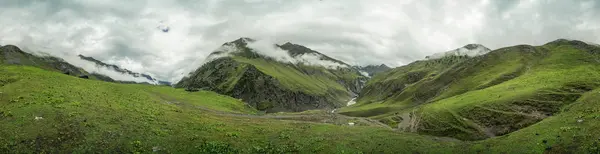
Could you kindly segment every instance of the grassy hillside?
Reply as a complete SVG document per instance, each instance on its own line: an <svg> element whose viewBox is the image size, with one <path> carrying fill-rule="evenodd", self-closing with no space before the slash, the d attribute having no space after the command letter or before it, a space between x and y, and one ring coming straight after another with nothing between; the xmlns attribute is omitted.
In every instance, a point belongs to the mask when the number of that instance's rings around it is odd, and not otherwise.
<svg viewBox="0 0 600 154"><path fill-rule="evenodd" d="M107 76L99 74L93 73L89 73L84 70L83 69L68 63L62 59L54 57L47 55L46 56L34 55L23 51L17 47L12 45L6 45L0 47L0 64L24 65L29 66L33 66L44 69L52 71L60 72L66 74L76 76L86 76L91 79L101 80L105 81L114 82L114 80Z"/></svg>
<svg viewBox="0 0 600 154"><path fill-rule="evenodd" d="M406 83L406 87L396 91L384 91L392 95L377 102L369 101L379 97L365 93L364 98L359 99L359 105L340 110L345 114L373 117L403 130L439 136L446 136L469 140L478 140L510 133L534 124L547 118L563 112L564 107L577 101L581 96L598 87L600 76L598 68L600 65L598 48L578 41L557 40L542 46L535 47L523 45L499 49L483 56L466 59L454 64L441 67L410 67L419 63L434 62L430 61L417 62L405 67L398 68L388 73L377 76L375 80L370 81L365 89L387 89L383 85L396 82ZM425 72L412 83L407 83L410 72Z"/></svg>
<svg viewBox="0 0 600 154"><path fill-rule="evenodd" d="M436 87L444 87L443 83L429 87L425 87L421 88L419 85L434 83L435 77L439 74L458 63L459 63L469 58L468 57L462 56L453 56L440 59L424 61L418 61L402 67L396 68L390 71L380 73L368 81L361 92L356 104L349 108L343 108L341 111L345 114L355 116L373 116L385 113L392 112L413 106L413 101L423 102L424 100L413 96L421 90L424 94L431 91L429 89Z"/></svg>
<svg viewBox="0 0 600 154"><path fill-rule="evenodd" d="M2 80L0 90L0 153L55 153L88 152L124 153L135 152L149 153L153 151L164 153L230 153L301 152L306 153L375 152L396 153L410 151L426 151L445 150L441 147L449 147L455 143L448 141L440 142L438 138L406 134L399 134L382 127L350 127L308 122L277 120L266 118L256 118L252 116L255 111L236 99L204 91L191 93L162 86L119 84L82 79L36 68L21 66L0 66L0 76ZM440 147L440 149L431 149L431 147Z"/></svg>
<svg viewBox="0 0 600 154"><path fill-rule="evenodd" d="M322 123L318 121L298 121L293 119L305 119L304 115L320 115L319 110L295 114L255 115L256 111L238 100L211 92L202 91L189 93L181 89L158 86L113 83L82 79L32 67L0 65L0 153L88 153L92 152L113 153L149 153L153 152L166 153L540 153L544 152L557 153L598 153L600 109L600 90L587 91L573 103L562 108L562 111L534 125L500 137L494 137L486 140L470 142L393 131L385 127L367 126L342 126ZM335 120L343 117L332 114ZM359 122L350 118L345 122Z"/></svg>
<svg viewBox="0 0 600 154"><path fill-rule="evenodd" d="M321 95L327 94L328 90L335 90L347 93L346 89L341 85L332 80L336 78L327 78L334 75L327 71L322 71L330 74L322 74L314 76L309 75L302 72L294 65L288 65L275 61L264 59L251 59L237 56L232 58L239 62L252 65L259 69L262 72L277 79L280 83L288 89L294 91L302 91L306 92L310 94ZM326 70L326 69L318 67L312 69L319 69ZM309 67L305 69L310 69L310 66L304 66L302 67Z"/></svg>

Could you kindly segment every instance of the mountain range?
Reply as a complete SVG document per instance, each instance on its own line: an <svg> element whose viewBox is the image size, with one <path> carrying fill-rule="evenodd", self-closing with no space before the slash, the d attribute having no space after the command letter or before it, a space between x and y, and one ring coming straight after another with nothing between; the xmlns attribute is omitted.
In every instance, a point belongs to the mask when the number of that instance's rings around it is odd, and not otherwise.
<svg viewBox="0 0 600 154"><path fill-rule="evenodd" d="M4 64L15 65L25 65L38 67L43 68L48 70L57 71L69 75L84 77L101 80L108 81L114 81L109 77L99 74L86 72L86 71L63 60L63 59L46 55L35 55L23 51L17 47L13 45L6 45L0 47L1 54L0 55L0 63Z"/></svg>
<svg viewBox="0 0 600 154"><path fill-rule="evenodd" d="M600 47L579 41L560 39L540 46L520 45L498 49L489 52L476 49L478 54L455 54L470 46L454 50L442 57L431 58L396 68L376 76L371 79L360 94L356 105L341 110L341 114L356 116L371 117L406 131L438 136L446 136L466 140L479 140L497 136L505 135L532 125L561 112L562 108L577 102L580 97L598 87L598 77L597 68L600 64Z"/></svg>
<svg viewBox="0 0 600 154"><path fill-rule="evenodd" d="M107 153L323 153L599 153L600 146L600 45L574 40L559 39L539 46L517 45L492 50L480 44L469 44L454 50L438 53L400 67L390 68L385 65L353 66L302 45L292 43L276 44L249 38L241 38L224 44L209 55L207 61L171 87L146 84L121 84L127 81L116 81L107 74L92 73L56 57L27 53L13 45L0 46L0 123L0 153L85 153L101 151ZM109 68L121 74L154 82L160 82L149 75L135 72L80 55L81 59L103 68Z"/></svg>
<svg viewBox="0 0 600 154"><path fill-rule="evenodd" d="M130 76L134 78L143 78L147 80L147 82L142 82L146 84L168 85L170 86L172 84L170 83L171 82L158 80L149 75L141 73L134 72L126 69L124 69L112 64L108 64L101 61L97 60L92 57L87 57L82 55L78 55L78 57L82 59L93 63L99 67L104 67L125 75ZM118 82L127 83L135 83L137 82L129 81L120 81Z"/></svg>
<svg viewBox="0 0 600 154"><path fill-rule="evenodd" d="M300 45L288 43L281 45L272 44L267 46L276 50L277 54L284 56L275 57L263 54L252 47L256 40L245 38L241 38L227 43L208 57L219 57L205 64L175 85L178 88L195 88L213 91L236 98L242 99L259 110L263 110L267 112L296 111L302 111L316 109L331 109L345 106L362 88L368 77L361 75L359 71L347 64Z"/></svg>

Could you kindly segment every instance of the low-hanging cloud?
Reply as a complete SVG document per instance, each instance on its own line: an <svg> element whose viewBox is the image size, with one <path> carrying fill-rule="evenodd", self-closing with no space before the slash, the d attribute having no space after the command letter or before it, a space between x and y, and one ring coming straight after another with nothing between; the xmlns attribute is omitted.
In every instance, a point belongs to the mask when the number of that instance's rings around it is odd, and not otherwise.
<svg viewBox="0 0 600 154"><path fill-rule="evenodd" d="M243 37L259 39L269 39L275 42L290 42L303 45L351 65L384 64L391 66L399 66L438 52L448 51L472 43L482 44L491 49L520 44L540 45L559 38L575 39L600 44L600 19L600 2L593 0L570 1L564 0L524 0L520 1L504 0L484 0L480 1L464 0L441 1L435 0L226 0L207 0L201 1L179 0L48 0L44 1L2 0L0 4L0 45L13 44L21 47L36 48L54 55L86 55L137 72L153 75L160 80L176 81L203 63L209 54L224 43Z"/></svg>
<svg viewBox="0 0 600 154"><path fill-rule="evenodd" d="M280 48L274 41L265 39L263 40L254 40L252 41L246 40L247 44L247 47L251 49L252 51L264 56L271 58L282 63L299 64L315 66L319 66L331 69L342 68L348 67L347 65L332 61L328 60L324 60L323 55L316 53L306 53L294 56L291 56L288 51ZM239 47L232 43L233 44L226 44L220 47L207 58L204 63L210 62L211 61L222 57L231 56L231 53L241 52Z"/></svg>
<svg viewBox="0 0 600 154"><path fill-rule="evenodd" d="M320 66L332 69L339 68L344 68L348 67L347 65L332 61L328 60L323 60L323 56L319 54L313 53L308 53L300 55L296 57L295 56L296 62L294 63L298 64L299 63L307 65L318 66Z"/></svg>
<svg viewBox="0 0 600 154"><path fill-rule="evenodd" d="M66 55L68 56L63 56L63 59L67 62L74 65L79 67L90 73L95 73L107 76L117 81L132 81L137 83L141 83L158 84L158 81L156 81L150 80L144 77L136 77L129 74L121 73L123 72L118 72L112 68L95 64L95 63L85 60L81 59L80 57L76 56Z"/></svg>
<svg viewBox="0 0 600 154"><path fill-rule="evenodd" d="M267 40L258 40L253 42L249 42L247 46L255 52L264 56L270 57L278 61L286 63L296 63L297 60L289 55L288 51L282 49L276 46L276 45L273 41Z"/></svg>
<svg viewBox="0 0 600 154"><path fill-rule="evenodd" d="M250 42L247 46L256 52L260 54L265 56L270 57L278 61L285 63L300 64L316 66L320 66L334 69L339 67L344 68L349 66L332 61L323 59L323 55L315 53L307 53L299 55L292 57L287 50L282 49L277 46L276 43L270 40L257 40L259 41Z"/></svg>
<svg viewBox="0 0 600 154"><path fill-rule="evenodd" d="M158 80L150 80L144 77L140 76L136 77L129 74L124 73L116 71L114 68L110 67L102 66L90 61L85 60L76 55L68 54L52 54L45 52L43 52L44 48L23 48L24 52L30 53L37 56L44 57L50 56L53 57L58 57L62 60L80 68L90 73L95 73L107 76L117 81L130 81L138 83L158 84Z"/></svg>

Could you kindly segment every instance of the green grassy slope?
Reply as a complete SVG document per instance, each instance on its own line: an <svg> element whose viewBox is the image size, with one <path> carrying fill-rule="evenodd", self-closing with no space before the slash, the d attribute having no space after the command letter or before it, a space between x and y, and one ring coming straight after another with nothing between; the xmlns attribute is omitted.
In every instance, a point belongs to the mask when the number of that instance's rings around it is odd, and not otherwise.
<svg viewBox="0 0 600 154"><path fill-rule="evenodd" d="M89 73L82 69L66 62L62 59L50 56L40 56L31 54L23 51L17 47L13 45L6 45L0 47L0 64L6 64L21 65L32 66L48 70L53 71L64 73L75 76L85 75L92 79L106 81L110 82L114 82L114 80L107 76L99 74L93 73Z"/></svg>
<svg viewBox="0 0 600 154"><path fill-rule="evenodd" d="M237 56L233 57L236 61L252 65L258 68L262 72L275 78L284 86L290 90L295 91L301 91L306 92L311 94L322 95L326 94L330 90L334 90L348 93L345 88L341 85L332 80L336 78L328 78L328 76L326 75L333 76L332 74L327 74L317 75L311 76L304 73L297 69L298 66L291 65L287 65L282 63L270 60L262 59L251 59ZM318 69L326 70L322 68L314 68ZM303 66L309 68L311 66ZM329 73L327 70L323 72Z"/></svg>
<svg viewBox="0 0 600 154"><path fill-rule="evenodd" d="M373 116L388 112L396 111L413 106L414 96L421 90L429 92L430 87L425 87L421 88L423 84L433 83L437 79L437 75L458 63L459 63L467 59L467 57L461 56L453 56L440 59L425 61L418 61L402 67L396 68L390 71L380 73L368 81L361 92L356 104L349 108L343 108L341 111L345 114L355 116ZM437 87L444 86L443 83L438 85L433 85L433 87Z"/></svg>
<svg viewBox="0 0 600 154"><path fill-rule="evenodd" d="M189 93L182 90L159 86L120 84L81 79L31 67L19 66L0 66L1 87L0 93L0 153L48 153L95 152L118 153L140 152L147 153L154 151L169 153L258 153L272 152L331 153L355 153L360 151L369 153L434 152L438 150L449 150L457 142L449 141L441 141L436 138L395 132L379 127L351 127L307 122L287 121L239 116L230 116L207 111L211 110L227 113L247 114L252 115L255 111L236 99L209 92L199 92ZM42 117L36 121L35 117Z"/></svg>
<svg viewBox="0 0 600 154"><path fill-rule="evenodd" d="M359 91L356 87L346 88L351 86L342 82L350 82L364 78L355 69L349 68L332 68L328 69L320 66L314 66L299 64L284 63L267 56L258 54L247 47L247 42L241 40L242 38L229 43L235 44L240 51L241 52L233 53L232 58L238 62L249 64L255 66L262 72L277 79L285 88L295 91L300 91L318 95L325 95L333 91L344 92L349 93L348 89L351 89L357 92ZM347 64L300 45L288 43L280 46L284 50L285 50L293 57L308 53L321 55L322 60L330 61L345 65Z"/></svg>
<svg viewBox="0 0 600 154"><path fill-rule="evenodd" d="M578 41L559 40L542 46L535 47L523 45L499 49L483 56L470 58L443 69L439 74L431 75L414 83L384 99L381 103L360 101L358 105L340 110L345 114L351 115L370 116L394 126L399 124L410 131L439 136L447 136L469 140L478 140L509 133L531 125L555 114L560 113L563 107L574 102L582 95L598 86L600 77L598 66L600 66L598 48ZM370 81L366 89L383 81L401 81L403 79L392 76L378 76L378 80ZM398 73L404 67L393 71ZM416 69L409 69L403 72L410 72Z"/></svg>
<svg viewBox="0 0 600 154"><path fill-rule="evenodd" d="M553 116L547 118L540 122L507 135L486 140L468 143L469 151L479 151L489 153L541 153L544 151L547 153L600 153L600 89L585 93L574 103L563 107L560 112Z"/></svg>
<svg viewBox="0 0 600 154"><path fill-rule="evenodd" d="M249 108L239 100L209 92L186 92L182 90L161 86L110 83L78 78L27 66L0 66L0 153L88 153L92 152L111 153L150 153L154 151L161 153L540 153L544 152L557 153L598 153L600 109L600 90L588 91L573 103L562 108L562 112L524 129L502 136L474 142L464 142L409 133L396 132L382 127L362 126L351 127L309 122L269 119L254 115L256 110ZM35 116L43 118L35 120Z"/></svg>

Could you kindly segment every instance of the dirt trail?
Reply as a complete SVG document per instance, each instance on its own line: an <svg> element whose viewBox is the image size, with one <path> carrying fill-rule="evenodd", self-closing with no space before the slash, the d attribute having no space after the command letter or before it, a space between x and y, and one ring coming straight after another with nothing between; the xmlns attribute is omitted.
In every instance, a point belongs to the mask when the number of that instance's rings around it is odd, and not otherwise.
<svg viewBox="0 0 600 154"><path fill-rule="evenodd" d="M406 112L401 115L402 120L398 125L398 130L403 131L410 131L408 130L411 125L410 121L412 120L410 116L410 112Z"/></svg>

